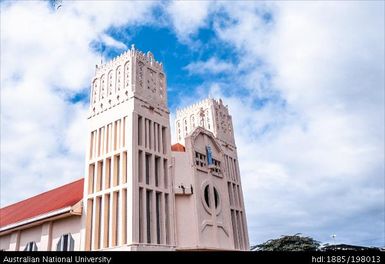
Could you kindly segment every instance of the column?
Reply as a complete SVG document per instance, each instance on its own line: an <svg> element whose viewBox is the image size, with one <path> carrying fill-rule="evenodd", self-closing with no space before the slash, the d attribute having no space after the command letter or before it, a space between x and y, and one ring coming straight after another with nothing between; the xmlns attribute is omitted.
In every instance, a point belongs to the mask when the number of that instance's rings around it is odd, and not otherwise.
<svg viewBox="0 0 385 264"><path fill-rule="evenodd" d="M52 222L47 222L49 223L44 223L42 227L42 231L40 245L39 251L41 248L41 251L51 251L52 249Z"/></svg>

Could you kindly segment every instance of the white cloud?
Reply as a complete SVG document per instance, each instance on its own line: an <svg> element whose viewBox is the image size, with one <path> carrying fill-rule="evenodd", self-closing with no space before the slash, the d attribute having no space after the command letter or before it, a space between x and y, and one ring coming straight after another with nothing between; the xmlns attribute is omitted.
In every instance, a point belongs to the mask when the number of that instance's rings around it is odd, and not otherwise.
<svg viewBox="0 0 385 264"><path fill-rule="evenodd" d="M182 41L189 41L189 37L190 37L196 33L198 29L206 25L206 21L209 10L209 6L211 5L209 1L172 1L166 8L169 15L174 28L177 35Z"/></svg>
<svg viewBox="0 0 385 264"><path fill-rule="evenodd" d="M128 48L127 47L123 42L118 41L110 36L106 34L102 34L101 37L101 41L107 45L111 47L112 47L123 50Z"/></svg>
<svg viewBox="0 0 385 264"><path fill-rule="evenodd" d="M274 8L273 16L276 23L272 26L263 24L249 12L242 12L231 6L231 13L239 21L235 25L218 29L219 36L236 46L247 59L262 58L274 72L272 83L287 103L286 107L270 105L257 111L243 101L235 98L227 98L234 116L246 116L240 119L235 118L237 138L251 233L254 242L289 233L304 232L326 241L330 232L336 232L344 242L359 243L358 239L367 238L366 243L382 243L380 234L384 232L383 214L384 124L384 49L384 13L383 3L313 3L283 3ZM269 125L277 118L277 112L287 111L295 113L295 118L289 117L290 122L286 122L258 137L254 134L260 124ZM375 214L362 218L369 208L377 208ZM250 78L261 73L257 70L245 77ZM365 221L372 221L373 226L364 228ZM357 228L366 234L354 235ZM256 83L248 89L261 89ZM253 128L248 126L250 119L255 121ZM268 228L274 229L269 233L263 232ZM271 227L274 222L279 226ZM264 117L264 111L270 112Z"/></svg>
<svg viewBox="0 0 385 264"><path fill-rule="evenodd" d="M191 74L197 74L201 75L208 74L212 74L225 73L230 71L235 70L235 66L231 63L225 61L219 60L219 59L215 57L211 57L206 61L201 61L193 62L184 67Z"/></svg>
<svg viewBox="0 0 385 264"><path fill-rule="evenodd" d="M301 232L327 243L332 233L337 233L337 242L376 245L383 244L384 222L384 180L383 176L384 164L384 7L382 2L284 3L265 4L253 3L231 3L222 2L219 7L227 12L227 16L214 17L215 30L218 37L235 48L240 60L238 67L250 70L231 75L233 83L242 84L251 94L247 98L240 96L234 89L230 95L226 92L232 84L220 83L211 78L206 81L205 88L211 95L224 98L224 102L229 104L235 126L251 242L256 243L281 235ZM281 101L270 100L261 107L255 107L254 99L273 95L280 95ZM264 73L272 74L266 89L262 84ZM271 12L271 21L265 21L262 15ZM203 62L189 65L206 67Z"/></svg>
<svg viewBox="0 0 385 264"><path fill-rule="evenodd" d="M124 44L114 39L105 32L109 27L137 23L146 23L151 20L151 12L154 2L121 2L109 6L106 2L96 2L91 4L83 1L71 2L63 2L62 7L56 11L49 8L48 2L23 2L1 2L1 31L1 116L1 206L10 203L84 176L85 130L87 106L68 102L73 95L88 89L95 65L100 58L90 47L91 41L102 41L105 45L122 49L127 48Z"/></svg>

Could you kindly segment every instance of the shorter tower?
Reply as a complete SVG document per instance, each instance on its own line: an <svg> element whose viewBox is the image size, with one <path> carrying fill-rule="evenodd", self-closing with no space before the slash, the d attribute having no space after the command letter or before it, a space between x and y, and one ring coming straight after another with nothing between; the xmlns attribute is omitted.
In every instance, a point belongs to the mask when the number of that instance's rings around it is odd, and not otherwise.
<svg viewBox="0 0 385 264"><path fill-rule="evenodd" d="M217 100L210 98L204 100L182 109L177 110L175 123L177 142L184 145L185 137L197 127L202 127L211 132L212 132L215 137L224 144L228 144L235 147L234 133L233 132L232 118L228 111L228 107L223 105L222 99Z"/></svg>
<svg viewBox="0 0 385 264"><path fill-rule="evenodd" d="M172 175L174 182L176 221L177 249L182 250L207 249L249 250L248 234L237 154L233 130L232 119L227 106L224 106L222 100L206 99L193 105L177 111L175 123L177 142L172 148Z"/></svg>

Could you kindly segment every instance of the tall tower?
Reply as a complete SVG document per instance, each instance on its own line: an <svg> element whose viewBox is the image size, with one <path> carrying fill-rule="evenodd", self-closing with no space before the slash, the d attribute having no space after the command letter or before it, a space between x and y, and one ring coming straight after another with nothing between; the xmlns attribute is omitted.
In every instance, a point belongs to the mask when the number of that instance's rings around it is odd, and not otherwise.
<svg viewBox="0 0 385 264"><path fill-rule="evenodd" d="M185 146L174 145L172 154L175 168L173 174L175 190L176 216L176 224L178 247L187 249L197 247L203 249L226 249L249 250L249 243L247 226L237 152L234 137L232 119L227 106L224 106L222 100L215 100L209 98L185 108L177 111L175 123L177 142ZM186 239L186 234L191 232L191 228L187 229L185 222L191 221L191 226L199 227L194 231L195 235L192 239ZM189 219L184 216L181 210L195 212L193 217Z"/></svg>
<svg viewBox="0 0 385 264"><path fill-rule="evenodd" d="M175 248L174 233L174 199L172 192L169 164L171 156L170 147L169 114L167 106L166 79L162 64L156 61L151 53L144 54L133 47L131 49L107 63L96 67L96 72L92 81L88 122L88 135L84 197L85 216L83 223L83 250L167 250Z"/></svg>

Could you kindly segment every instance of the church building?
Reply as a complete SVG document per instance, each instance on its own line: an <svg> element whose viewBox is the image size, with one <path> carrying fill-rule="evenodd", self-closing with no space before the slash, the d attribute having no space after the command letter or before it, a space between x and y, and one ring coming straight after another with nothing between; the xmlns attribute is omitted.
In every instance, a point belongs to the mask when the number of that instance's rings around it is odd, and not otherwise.
<svg viewBox="0 0 385 264"><path fill-rule="evenodd" d="M87 118L88 124L84 178L0 209L0 250L13 251L88 251L111 250L128 251L159 250L167 251L206 250L249 250L249 240L239 166L231 114L222 101L209 98L183 109L177 110L175 124L176 143L171 143L170 114L167 104L167 83L162 63L156 61L152 53L143 53L132 46L129 50L105 64L96 67L95 75L91 83L89 112Z"/></svg>

